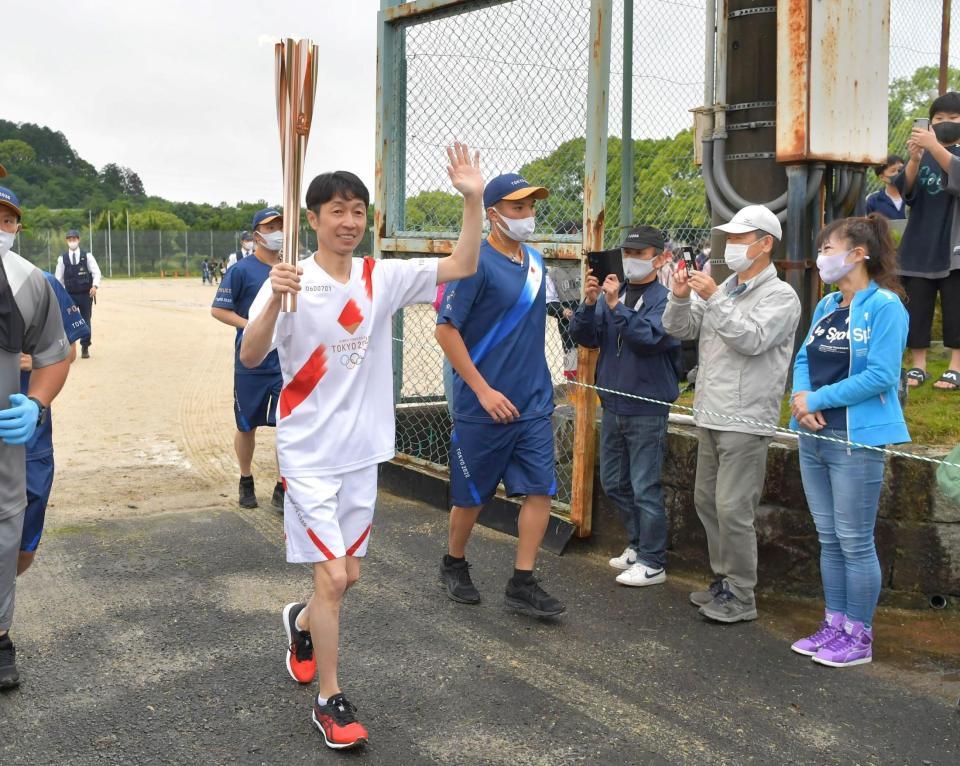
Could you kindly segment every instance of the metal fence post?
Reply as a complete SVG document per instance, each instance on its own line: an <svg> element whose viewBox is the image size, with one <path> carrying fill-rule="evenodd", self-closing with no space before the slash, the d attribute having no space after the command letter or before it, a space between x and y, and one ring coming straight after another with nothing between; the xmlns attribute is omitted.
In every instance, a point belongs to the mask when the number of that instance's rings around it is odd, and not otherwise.
<svg viewBox="0 0 960 766"><path fill-rule="evenodd" d="M611 45L612 0L591 0L586 143L584 190L584 251L601 250L604 242L607 142ZM578 537L587 537L591 534L594 468L596 453L595 420L595 393L582 385L577 387L574 439L574 458L572 476L571 522L576 526ZM597 352L580 347L577 374L579 384L593 385ZM585 284L586 267L584 258L581 284Z"/></svg>
<svg viewBox="0 0 960 766"><path fill-rule="evenodd" d="M633 49L633 32L634 4L633 0L624 0L623 71L621 154L620 228L624 231L632 226L633 215L634 181L632 127Z"/></svg>

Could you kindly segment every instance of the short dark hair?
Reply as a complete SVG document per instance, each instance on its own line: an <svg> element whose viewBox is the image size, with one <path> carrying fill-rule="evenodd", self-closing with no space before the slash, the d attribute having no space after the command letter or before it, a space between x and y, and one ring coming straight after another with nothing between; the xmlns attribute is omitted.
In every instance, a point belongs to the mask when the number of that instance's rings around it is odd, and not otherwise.
<svg viewBox="0 0 960 766"><path fill-rule="evenodd" d="M960 93L954 91L950 91L936 98L932 103L929 112L929 116L931 120L938 113L960 114Z"/></svg>
<svg viewBox="0 0 960 766"><path fill-rule="evenodd" d="M359 177L348 171L335 171L318 175L311 182L306 193L306 207L318 214L320 206L338 196L346 200L358 199L362 201L366 207L369 207L369 191Z"/></svg>
<svg viewBox="0 0 960 766"><path fill-rule="evenodd" d="M887 169L896 164L903 164L906 162L898 155L894 154L890 154L883 163L875 167L875 172L878 177Z"/></svg>

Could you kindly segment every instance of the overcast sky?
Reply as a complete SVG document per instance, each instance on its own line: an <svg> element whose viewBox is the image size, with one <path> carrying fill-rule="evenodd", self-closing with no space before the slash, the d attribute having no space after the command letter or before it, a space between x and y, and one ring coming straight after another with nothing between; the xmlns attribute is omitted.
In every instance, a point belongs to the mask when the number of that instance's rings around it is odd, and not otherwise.
<svg viewBox="0 0 960 766"><path fill-rule="evenodd" d="M112 161L138 172L148 193L176 200L235 203L239 200L281 202L281 173L275 108L273 47L259 42L263 36L311 37L320 47L320 67L314 123L304 177L332 169L353 169L373 188L377 0L163 0L159 2L108 0L36 0L5 5L0 118L44 125L63 132L81 156L99 168ZM511 31L498 55L481 46L472 51L488 77L476 87L512 100L514 116L533 109L538 121L517 132L498 119L481 124L437 108L442 91L453 101L467 97L467 115L478 98L468 87L466 60L428 55L456 52L465 40L425 26L407 46L422 59L411 63L411 75L427 78L415 91L409 123L414 140L429 132L429 142L407 157L408 189L446 188L440 145L454 132L475 143L505 146L513 141L537 146L534 152L486 152L486 166L519 166L582 131L586 75L587 0L532 0L479 13L462 25L463 33L490 34L490 25ZM634 136L670 135L692 123L688 111L702 100L703 0L638 0L635 45ZM940 0L893 0L891 75L909 74L919 64L937 63ZM563 63L562 67L533 68L520 87L508 87L512 63L499 71L489 57ZM688 45L688 53L666 65L651 49L679 50ZM612 93L611 133L619 134L618 93ZM952 64L957 65L960 48L960 23L954 23ZM620 35L620 1L615 0L615 28ZM543 33L546 16L554 20L554 33ZM960 22L960 3L954 3L954 22ZM482 133L485 127L500 133L492 138Z"/></svg>
<svg viewBox="0 0 960 766"><path fill-rule="evenodd" d="M281 199L281 172L275 100L273 47L257 42L262 35L312 38L320 48L320 67L315 120L308 151L305 177L330 169L353 169L372 187L374 162L376 35L377 0L280 0L272 3L250 0L166 0L159 2L128 2L97 0L39 0L6 6L0 91L6 95L0 114L6 120L37 123L63 132L79 155L99 168L110 161L130 167L140 175L148 193L172 199L214 203Z"/></svg>

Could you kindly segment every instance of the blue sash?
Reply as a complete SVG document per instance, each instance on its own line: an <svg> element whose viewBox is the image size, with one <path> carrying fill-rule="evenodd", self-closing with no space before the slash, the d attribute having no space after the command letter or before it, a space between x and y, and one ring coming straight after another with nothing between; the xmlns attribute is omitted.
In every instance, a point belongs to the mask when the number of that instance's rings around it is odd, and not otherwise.
<svg viewBox="0 0 960 766"><path fill-rule="evenodd" d="M522 244L523 251L527 254L529 266L527 270L526 281L516 302L506 313L470 351L470 356L474 365L478 365L485 356L517 327L533 305L542 286L544 275L544 268L542 260L538 252Z"/></svg>

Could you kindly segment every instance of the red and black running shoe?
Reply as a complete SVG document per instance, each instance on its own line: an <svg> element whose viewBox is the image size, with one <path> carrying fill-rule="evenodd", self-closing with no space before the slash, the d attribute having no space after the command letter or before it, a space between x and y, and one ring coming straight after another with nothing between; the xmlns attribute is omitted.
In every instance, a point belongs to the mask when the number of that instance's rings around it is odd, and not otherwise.
<svg viewBox="0 0 960 766"><path fill-rule="evenodd" d="M304 684L312 683L316 676L316 662L310 633L299 629L296 624L297 617L306 605L302 603L289 603L283 609L282 619L287 639L286 666L291 677L299 683Z"/></svg>
<svg viewBox="0 0 960 766"><path fill-rule="evenodd" d="M355 714L357 709L345 698L343 694L339 693L328 699L327 703L321 707L319 700L315 698L313 710L313 721L322 734L328 747L334 749L347 749L365 744L368 740L368 733L365 727L357 721Z"/></svg>

